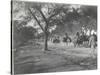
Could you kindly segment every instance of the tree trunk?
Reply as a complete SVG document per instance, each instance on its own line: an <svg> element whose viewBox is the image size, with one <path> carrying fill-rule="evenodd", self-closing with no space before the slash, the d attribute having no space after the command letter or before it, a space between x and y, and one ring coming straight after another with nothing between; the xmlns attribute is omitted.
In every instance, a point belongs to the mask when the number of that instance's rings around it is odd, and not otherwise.
<svg viewBox="0 0 100 75"><path fill-rule="evenodd" d="M48 35L49 34L45 33L45 38L44 45L44 49L45 51L48 50Z"/></svg>
<svg viewBox="0 0 100 75"><path fill-rule="evenodd" d="M48 34L49 36L48 31L48 22L46 20L45 32L44 33L45 37L44 46L44 50L47 51L48 49Z"/></svg>

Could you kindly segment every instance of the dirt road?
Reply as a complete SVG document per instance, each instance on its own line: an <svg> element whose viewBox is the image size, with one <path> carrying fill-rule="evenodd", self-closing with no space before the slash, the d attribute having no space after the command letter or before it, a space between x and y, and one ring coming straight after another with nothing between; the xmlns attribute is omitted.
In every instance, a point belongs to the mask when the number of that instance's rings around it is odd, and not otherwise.
<svg viewBox="0 0 100 75"><path fill-rule="evenodd" d="M21 48L20 47L20 52L15 56L14 61L15 64L14 65L15 74L20 74L35 73L53 72L69 71L87 70L92 70L97 68L97 57L93 58L92 58L90 54L91 54L91 49L89 48L81 48L67 47L61 44L52 44L50 45L49 43L49 51L44 52L42 49L42 45L41 47L37 47L32 45L28 45ZM95 50L95 55L97 54L97 50Z"/></svg>

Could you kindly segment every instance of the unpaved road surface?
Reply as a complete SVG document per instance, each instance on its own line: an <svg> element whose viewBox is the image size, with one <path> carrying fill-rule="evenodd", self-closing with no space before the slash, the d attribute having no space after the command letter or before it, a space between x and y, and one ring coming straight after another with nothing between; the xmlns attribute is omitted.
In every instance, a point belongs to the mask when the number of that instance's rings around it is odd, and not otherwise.
<svg viewBox="0 0 100 75"><path fill-rule="evenodd" d="M96 55L97 53L97 49L95 49L95 58L91 57L91 50L90 48L86 48L82 47L81 48L67 47L66 45L58 44L50 44L49 42L49 51L45 51L44 53L43 48L43 46L41 46L27 45L20 48L19 47L19 52L15 52L14 59L14 70L15 74L23 74L38 73L53 72L70 71L89 70L92 70L97 69L97 59Z"/></svg>

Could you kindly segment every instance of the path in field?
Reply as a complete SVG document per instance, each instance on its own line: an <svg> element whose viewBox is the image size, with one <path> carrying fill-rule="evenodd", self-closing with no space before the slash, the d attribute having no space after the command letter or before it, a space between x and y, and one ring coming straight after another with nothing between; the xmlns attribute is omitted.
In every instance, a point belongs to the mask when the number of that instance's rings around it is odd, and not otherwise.
<svg viewBox="0 0 100 75"><path fill-rule="evenodd" d="M22 47L20 51L22 52L18 53L18 56L16 56L14 61L15 63L15 73L19 74L28 73L35 73L50 72L54 72L69 71L85 70L97 69L95 68L97 68L96 64L97 66L96 58L92 58L90 55L91 53L91 49L89 48L77 48L71 47L73 46L68 47L63 44L53 44L49 43L49 50L51 51L46 51L44 54L44 51L42 49L42 45L41 47L37 47L32 45L29 45ZM96 52L98 51L95 51L95 54L97 54Z"/></svg>

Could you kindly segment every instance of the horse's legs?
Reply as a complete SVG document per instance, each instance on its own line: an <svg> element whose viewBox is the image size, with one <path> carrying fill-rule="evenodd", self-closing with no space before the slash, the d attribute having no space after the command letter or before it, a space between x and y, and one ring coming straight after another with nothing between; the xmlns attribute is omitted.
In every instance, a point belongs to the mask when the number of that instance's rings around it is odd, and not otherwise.
<svg viewBox="0 0 100 75"><path fill-rule="evenodd" d="M95 49L94 45L91 45L91 57L95 58Z"/></svg>
<svg viewBox="0 0 100 75"><path fill-rule="evenodd" d="M76 43L74 41L73 43L74 47L76 47Z"/></svg>
<svg viewBox="0 0 100 75"><path fill-rule="evenodd" d="M68 46L68 42L66 42L66 46Z"/></svg>
<svg viewBox="0 0 100 75"><path fill-rule="evenodd" d="M75 47L79 47L79 43L78 45L76 42Z"/></svg>
<svg viewBox="0 0 100 75"><path fill-rule="evenodd" d="M87 42L87 46L90 47L89 42L88 40Z"/></svg>
<svg viewBox="0 0 100 75"><path fill-rule="evenodd" d="M71 42L68 42L68 47L69 47Z"/></svg>

